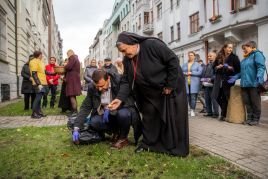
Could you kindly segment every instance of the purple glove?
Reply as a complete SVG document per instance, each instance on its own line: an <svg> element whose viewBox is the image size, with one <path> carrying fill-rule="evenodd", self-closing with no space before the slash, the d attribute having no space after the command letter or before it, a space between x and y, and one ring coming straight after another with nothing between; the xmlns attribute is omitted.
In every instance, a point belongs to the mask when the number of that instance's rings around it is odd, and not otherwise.
<svg viewBox="0 0 268 179"><path fill-rule="evenodd" d="M234 82L237 80L236 76L230 76L228 81L226 81L230 84L236 83Z"/></svg>
<svg viewBox="0 0 268 179"><path fill-rule="evenodd" d="M224 68L228 68L229 66L226 62L223 66Z"/></svg>
<svg viewBox="0 0 268 179"><path fill-rule="evenodd" d="M78 129L74 129L72 135L73 141L76 145L77 144L79 143L78 136L79 138L79 134Z"/></svg>

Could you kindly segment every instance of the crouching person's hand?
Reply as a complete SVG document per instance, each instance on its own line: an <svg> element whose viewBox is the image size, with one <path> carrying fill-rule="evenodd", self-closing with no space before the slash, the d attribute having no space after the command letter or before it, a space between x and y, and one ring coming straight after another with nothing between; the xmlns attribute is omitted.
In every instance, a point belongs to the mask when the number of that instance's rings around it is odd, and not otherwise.
<svg viewBox="0 0 268 179"><path fill-rule="evenodd" d="M73 141L75 144L79 144L79 138L78 140L79 136L79 131L78 133L79 128L78 127L74 127L74 129L72 133L72 137Z"/></svg>

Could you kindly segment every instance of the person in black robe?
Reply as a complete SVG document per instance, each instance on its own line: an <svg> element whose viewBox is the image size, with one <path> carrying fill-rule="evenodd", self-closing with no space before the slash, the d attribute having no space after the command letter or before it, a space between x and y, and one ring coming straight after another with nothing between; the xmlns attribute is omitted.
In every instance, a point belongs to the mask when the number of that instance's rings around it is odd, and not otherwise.
<svg viewBox="0 0 268 179"><path fill-rule="evenodd" d="M69 110L70 112L72 109L71 102L69 97L66 96L66 78L65 80L66 74L64 74L64 76L62 80L62 83L60 97L58 107L61 108L62 108L62 113L63 113ZM62 65L67 64L68 60L69 59L65 59L64 63L60 65Z"/></svg>
<svg viewBox="0 0 268 179"><path fill-rule="evenodd" d="M168 48L164 42L156 38L148 37L144 37L131 33L123 32L118 36L117 45L118 50L122 52L124 56L123 65L124 63L124 73L121 80L120 86L120 90L115 100L114 99L108 107L112 110L117 109L127 98L132 93L135 97L136 104L142 116L142 127L143 139L135 152L140 152L145 150L164 153L179 156L187 156L189 153L189 143L188 114L186 90L184 78L182 70L178 63L178 57Z"/></svg>

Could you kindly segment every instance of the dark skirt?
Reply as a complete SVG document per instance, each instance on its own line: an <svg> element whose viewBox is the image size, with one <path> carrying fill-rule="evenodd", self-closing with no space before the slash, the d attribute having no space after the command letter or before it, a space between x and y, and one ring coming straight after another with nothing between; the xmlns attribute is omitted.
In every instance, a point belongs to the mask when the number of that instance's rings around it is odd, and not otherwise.
<svg viewBox="0 0 268 179"><path fill-rule="evenodd" d="M142 86L136 86L136 90L137 100L138 107L143 116L142 121L142 125L143 139L141 143L142 147L150 150L151 151L159 152L179 156L187 156L189 153L189 141L188 118L188 113L186 93L185 88L181 91L177 90L173 94L169 95L163 95L161 89L158 89Z"/></svg>
<svg viewBox="0 0 268 179"><path fill-rule="evenodd" d="M68 110L71 110L72 109L71 106L70 98L66 96L66 84L64 81L62 84L60 96L59 103L58 107L63 109L61 110L64 112Z"/></svg>

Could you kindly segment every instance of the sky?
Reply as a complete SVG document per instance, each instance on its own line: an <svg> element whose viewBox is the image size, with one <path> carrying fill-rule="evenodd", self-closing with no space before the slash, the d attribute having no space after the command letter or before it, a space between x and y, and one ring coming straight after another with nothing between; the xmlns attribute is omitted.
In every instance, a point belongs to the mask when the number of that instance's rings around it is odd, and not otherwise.
<svg viewBox="0 0 268 179"><path fill-rule="evenodd" d="M78 55L80 62L83 62L85 58L89 53L89 46L94 42L94 38L98 31L103 25L104 20L109 18L112 12L114 0L53 0L53 4L56 21L58 25L61 36L63 40L63 57L65 58L67 57L66 53L68 49L73 49L76 55Z"/></svg>

